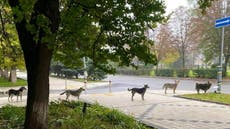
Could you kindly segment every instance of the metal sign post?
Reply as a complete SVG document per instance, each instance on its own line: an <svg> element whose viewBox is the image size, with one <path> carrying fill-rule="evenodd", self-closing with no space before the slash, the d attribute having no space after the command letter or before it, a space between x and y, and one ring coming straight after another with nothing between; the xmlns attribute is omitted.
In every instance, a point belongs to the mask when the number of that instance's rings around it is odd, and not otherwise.
<svg viewBox="0 0 230 129"><path fill-rule="evenodd" d="M224 26L226 26L230 24L230 20L227 20L227 22L223 21L220 19L219 19L221 22L221 24L219 23L218 25L218 22L216 22L215 26L217 27L215 28L222 27L222 31L221 44L220 49L222 50L220 50L219 65L217 68L218 68L217 77L217 93L221 93L222 79L222 73L223 67L222 69L223 65L223 55L224 39L224 34L225 30ZM219 26L221 25L222 25L223 26ZM224 19L226 19L225 17ZM227 23L229 24L226 24Z"/></svg>
<svg viewBox="0 0 230 129"><path fill-rule="evenodd" d="M223 57L224 53L223 55L224 40L225 26L229 26L230 24L230 17L223 17L225 18L217 19L215 22L215 27L218 28L222 27L221 45L220 48L221 49L220 52L219 64L218 68L217 77L217 93L221 93L222 79L223 62L223 59L224 55ZM223 16L225 15L225 11L227 3L224 3L227 1L223 1Z"/></svg>

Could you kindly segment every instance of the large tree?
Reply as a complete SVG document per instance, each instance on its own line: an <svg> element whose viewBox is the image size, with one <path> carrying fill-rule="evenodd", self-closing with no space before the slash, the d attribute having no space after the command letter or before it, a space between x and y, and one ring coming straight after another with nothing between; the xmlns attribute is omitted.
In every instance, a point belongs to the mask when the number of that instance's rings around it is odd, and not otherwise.
<svg viewBox="0 0 230 129"><path fill-rule="evenodd" d="M51 0L47 1L43 0L39 0L35 1L31 0L30 1L24 0L9 0L9 3L12 9L14 15L14 19L20 42L24 55L27 72L28 90L27 104L26 111L26 117L24 127L26 129L43 129L47 128L47 116L49 92L49 70L50 62L52 55L52 47L49 48L50 44L55 43L55 35L58 29L59 25L60 18L59 7L59 0ZM49 38L49 40L46 39Z"/></svg>
<svg viewBox="0 0 230 129"><path fill-rule="evenodd" d="M76 0L64 0L60 2L57 0L8 0L13 12L16 26L21 46L24 54L28 78L28 92L26 112L25 129L43 129L47 128L47 115L49 92L49 67L53 52L60 58L65 59L64 63L75 63L80 60L80 58L84 56L92 59L95 66L108 71L112 70L109 64L108 66L108 60L120 62L120 65L134 65L132 61L135 57L147 63L156 63L156 56L149 51L149 47L151 42L147 42L147 39L144 33L147 27L151 27L158 22L163 21L164 7L164 3L160 1L140 0L116 1L86 0L82 1Z"/></svg>

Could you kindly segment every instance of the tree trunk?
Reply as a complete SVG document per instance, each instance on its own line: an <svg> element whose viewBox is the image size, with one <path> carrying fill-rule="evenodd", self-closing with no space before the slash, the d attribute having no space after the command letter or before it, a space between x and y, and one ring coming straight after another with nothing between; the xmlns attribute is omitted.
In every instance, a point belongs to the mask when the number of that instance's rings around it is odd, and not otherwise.
<svg viewBox="0 0 230 129"><path fill-rule="evenodd" d="M48 109L49 93L49 70L52 53L43 43L40 47L37 53L32 53L28 56L25 59L27 68L28 82L28 94L27 101L26 114L26 118L24 126L25 129L46 129L47 127L47 113Z"/></svg>
<svg viewBox="0 0 230 129"><path fill-rule="evenodd" d="M17 76L16 71L16 67L11 67L9 80L11 80L9 81L14 83L17 82Z"/></svg>
<svg viewBox="0 0 230 129"><path fill-rule="evenodd" d="M59 6L59 0L37 0L33 8L30 19L25 19L28 17L23 17L19 22L17 18L18 12L14 12L14 16L16 27L18 34L20 42L21 47L23 51L27 72L28 90L27 100L26 115L24 126L25 129L48 129L47 122L47 116L49 96L49 71L50 63L52 55L52 49L51 49L54 44L52 40L44 42L43 38L50 35L41 27L37 24L38 19L41 15L47 17L49 20L49 26L47 26L54 35L57 32L59 24L60 19ZM21 6L30 6L28 5L22 5L23 3L19 3L19 0L8 0L10 5L12 8L17 7L17 11L22 11L19 13L24 14L19 16L28 16L28 12L24 12L24 8ZM27 29L28 24L34 26L36 34ZM47 47L50 43L49 48Z"/></svg>
<svg viewBox="0 0 230 129"><path fill-rule="evenodd" d="M2 72L2 76L4 79L8 79L9 75L8 72L10 72L6 69L3 69Z"/></svg>

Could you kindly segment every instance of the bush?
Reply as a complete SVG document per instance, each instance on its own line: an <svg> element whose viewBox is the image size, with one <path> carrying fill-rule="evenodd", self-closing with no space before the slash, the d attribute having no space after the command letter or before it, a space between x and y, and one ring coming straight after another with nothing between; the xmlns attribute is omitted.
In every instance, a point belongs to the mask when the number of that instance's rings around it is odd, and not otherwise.
<svg viewBox="0 0 230 129"><path fill-rule="evenodd" d="M156 76L171 77L173 77L175 74L173 69L158 69L156 73Z"/></svg>
<svg viewBox="0 0 230 129"><path fill-rule="evenodd" d="M63 74L66 78L71 78L76 77L77 79L78 73L76 70L70 69L61 69L61 70Z"/></svg>
<svg viewBox="0 0 230 129"><path fill-rule="evenodd" d="M131 75L144 75L153 76L170 77L188 77L205 78L216 78L217 76L217 69L213 68L209 69L183 69L185 70L179 69L163 69L153 70L150 68L141 68L136 70L128 68L121 68L117 69L117 71L118 74Z"/></svg>
<svg viewBox="0 0 230 129"><path fill-rule="evenodd" d="M149 76L150 75L151 77L151 72L149 71L153 71L152 68L145 68L147 69L143 68L137 68L139 69L132 68L126 67L128 68L118 68L116 71L117 74L128 75L138 75L136 76L142 75Z"/></svg>
<svg viewBox="0 0 230 129"><path fill-rule="evenodd" d="M155 71L153 70L151 70L149 74L152 78L153 77L155 76Z"/></svg>
<svg viewBox="0 0 230 129"><path fill-rule="evenodd" d="M82 111L83 103L81 102L76 102L72 101L72 102L65 101L59 102L51 102L49 108L48 121L48 125L49 129L153 129L150 127L148 127L135 120L133 117L125 115L117 110L113 109L109 109L101 106L97 104L92 105L88 105L87 108L86 114L83 114ZM18 107L8 106L4 106L0 111L0 125L3 129L14 128L12 129L19 128L24 128L22 127L25 117L24 119L24 115L25 111L24 108Z"/></svg>
<svg viewBox="0 0 230 129"><path fill-rule="evenodd" d="M196 77L203 78L216 78L217 76L217 70L215 69L195 69L193 70L195 74L196 72Z"/></svg>
<svg viewBox="0 0 230 129"><path fill-rule="evenodd" d="M16 107L8 105L3 107L2 107L0 111L0 127L7 129L23 128L23 124L25 117L24 118L25 109L20 107Z"/></svg>
<svg viewBox="0 0 230 129"><path fill-rule="evenodd" d="M190 78L196 77L196 74L192 71L194 70L189 70L188 75L188 77L192 77Z"/></svg>

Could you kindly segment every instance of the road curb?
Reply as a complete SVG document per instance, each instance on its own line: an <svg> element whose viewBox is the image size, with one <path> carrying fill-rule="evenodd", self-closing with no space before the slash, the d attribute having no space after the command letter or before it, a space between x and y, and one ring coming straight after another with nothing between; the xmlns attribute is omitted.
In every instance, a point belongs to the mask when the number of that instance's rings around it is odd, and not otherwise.
<svg viewBox="0 0 230 129"><path fill-rule="evenodd" d="M230 106L230 104L223 103L219 102L215 102L207 100L204 100L192 98L185 97L177 95L173 97L181 98L185 99L198 101L203 102L211 103L223 105L228 106Z"/></svg>

